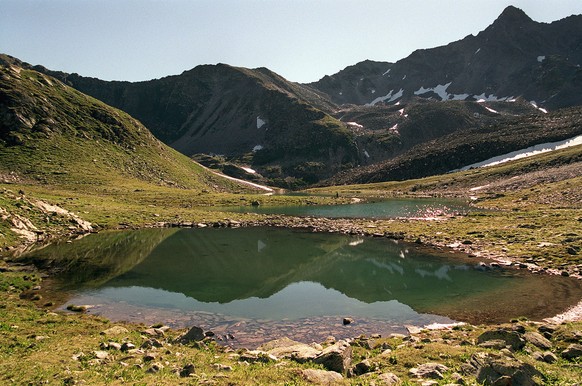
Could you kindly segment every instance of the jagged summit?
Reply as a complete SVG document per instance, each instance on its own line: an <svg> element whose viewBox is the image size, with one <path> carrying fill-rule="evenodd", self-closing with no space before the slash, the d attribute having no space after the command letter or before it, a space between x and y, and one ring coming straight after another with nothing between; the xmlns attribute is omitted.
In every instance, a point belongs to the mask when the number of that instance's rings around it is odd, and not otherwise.
<svg viewBox="0 0 582 386"><path fill-rule="evenodd" d="M382 63L372 67L369 62L362 62L315 82L311 86L329 95L333 102L340 104L356 104L360 105L391 104L408 101L417 97L440 100L489 101L513 100L518 96L551 109L582 104L582 91L579 67L582 63L582 14L549 23L535 22L519 8L509 5L491 25L475 36L471 35L443 46L415 51L409 56L394 63Z"/></svg>
<svg viewBox="0 0 582 386"><path fill-rule="evenodd" d="M504 10L500 15L495 21L492 25L500 24L519 25L533 22L533 20L521 9L514 6L507 6Z"/></svg>

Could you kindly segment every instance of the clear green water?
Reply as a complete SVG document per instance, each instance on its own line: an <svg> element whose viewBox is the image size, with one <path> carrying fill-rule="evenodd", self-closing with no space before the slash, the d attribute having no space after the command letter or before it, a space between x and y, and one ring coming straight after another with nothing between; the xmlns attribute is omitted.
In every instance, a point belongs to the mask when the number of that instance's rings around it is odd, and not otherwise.
<svg viewBox="0 0 582 386"><path fill-rule="evenodd" d="M458 200L454 200L427 198L426 199L416 198L414 199L393 199L374 202L369 202L339 205L315 205L268 207L258 206L259 207L247 206L220 208L223 210L246 213L277 214L283 214L297 216L306 216L336 218L372 218L376 219L389 218L429 218L441 216L448 216L467 213L471 208L468 204Z"/></svg>
<svg viewBox="0 0 582 386"><path fill-rule="evenodd" d="M304 339L322 340L330 334L337 336L380 332L401 331L403 324L421 325L465 321L481 323L503 321L522 316L537 319L557 314L582 299L582 289L579 282L568 278L533 275L516 270L484 269L478 261L445 253L436 255L387 239L361 238L335 234L321 234L271 228L241 228L237 229L158 229L94 234L74 242L53 245L25 257L39 264L49 262L63 269L53 286L68 296L62 307L68 304L93 304L91 312L104 315L114 320L130 320L150 323L163 322L175 326L200 325L207 329L236 334L242 343L258 343L267 335L270 339L278 334ZM353 325L343 326L340 321L348 315L357 321Z"/></svg>

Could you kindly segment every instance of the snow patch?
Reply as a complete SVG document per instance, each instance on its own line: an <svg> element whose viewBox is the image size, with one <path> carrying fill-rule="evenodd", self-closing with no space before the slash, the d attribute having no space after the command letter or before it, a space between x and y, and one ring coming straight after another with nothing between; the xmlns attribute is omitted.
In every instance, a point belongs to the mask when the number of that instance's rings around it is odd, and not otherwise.
<svg viewBox="0 0 582 386"><path fill-rule="evenodd" d="M441 84L431 88L426 88L422 86L418 90L413 93L416 95L421 95L432 91L433 92L438 95L441 99L442 100L447 100L450 98L450 94L447 93L446 90L452 83L453 82L450 82L442 86Z"/></svg>
<svg viewBox="0 0 582 386"><path fill-rule="evenodd" d="M546 59L546 56L538 56L537 59L538 62L541 63Z"/></svg>
<svg viewBox="0 0 582 386"><path fill-rule="evenodd" d="M474 54L476 54L480 52L481 48L478 48L475 52Z"/></svg>
<svg viewBox="0 0 582 386"><path fill-rule="evenodd" d="M403 116L404 114L404 108L403 108L399 110L398 110L400 114L400 116Z"/></svg>
<svg viewBox="0 0 582 386"><path fill-rule="evenodd" d="M397 93L393 94L394 89L390 91L387 95L380 97L378 97L371 102L366 104L366 106L373 106L378 103L381 102L385 102L389 103L394 101L402 97L403 95L404 90L401 88Z"/></svg>
<svg viewBox="0 0 582 386"><path fill-rule="evenodd" d="M253 147L252 151L255 152L262 150L264 147L261 145L255 145L257 146Z"/></svg>
<svg viewBox="0 0 582 386"><path fill-rule="evenodd" d="M531 101L530 103L533 107L546 114L549 112L544 108L538 107L537 103L535 101Z"/></svg>
<svg viewBox="0 0 582 386"><path fill-rule="evenodd" d="M377 91L374 89L372 89L371 92L373 94Z"/></svg>
<svg viewBox="0 0 582 386"><path fill-rule="evenodd" d="M511 102L515 102L515 100L513 96L503 97L498 97L492 94L490 94L487 96L483 93L479 95L474 95L473 98L478 102L476 103L491 102L504 101Z"/></svg>
<svg viewBox="0 0 582 386"><path fill-rule="evenodd" d="M391 70L391 68L389 69L382 74L382 76L384 76L388 74L389 74L389 73Z"/></svg>
<svg viewBox="0 0 582 386"><path fill-rule="evenodd" d="M547 152L566 148L579 145L582 145L582 135L581 135L561 141L538 144L524 149L493 157L487 160L469 165L458 170L467 170L473 168L486 167L496 165L510 161L528 157Z"/></svg>
<svg viewBox="0 0 582 386"><path fill-rule="evenodd" d="M403 80L405 80L407 76L408 75L404 75L402 79Z"/></svg>
<svg viewBox="0 0 582 386"><path fill-rule="evenodd" d="M466 93L462 94L453 94L452 98L450 99L455 100L465 100L471 95L469 94Z"/></svg>
<svg viewBox="0 0 582 386"><path fill-rule="evenodd" d="M399 134L398 128L398 124L395 124L395 125L390 128L389 127L389 132L397 134Z"/></svg>
<svg viewBox="0 0 582 386"><path fill-rule="evenodd" d="M259 129L265 125L266 123L262 118L261 120L260 116L257 116L256 121L256 125L258 130Z"/></svg>
<svg viewBox="0 0 582 386"><path fill-rule="evenodd" d="M346 122L347 125L353 127L360 128L364 128L364 126L360 124L359 124L356 122Z"/></svg>
<svg viewBox="0 0 582 386"><path fill-rule="evenodd" d="M368 150L364 150L363 152L366 157L366 158L370 158L370 156L368 152L366 151Z"/></svg>
<svg viewBox="0 0 582 386"><path fill-rule="evenodd" d="M499 114L499 112L493 109L486 106L482 106L489 111L493 113Z"/></svg>
<svg viewBox="0 0 582 386"><path fill-rule="evenodd" d="M256 174L256 171L254 169L247 167L245 167L241 166L241 170L242 169L248 173L252 174Z"/></svg>

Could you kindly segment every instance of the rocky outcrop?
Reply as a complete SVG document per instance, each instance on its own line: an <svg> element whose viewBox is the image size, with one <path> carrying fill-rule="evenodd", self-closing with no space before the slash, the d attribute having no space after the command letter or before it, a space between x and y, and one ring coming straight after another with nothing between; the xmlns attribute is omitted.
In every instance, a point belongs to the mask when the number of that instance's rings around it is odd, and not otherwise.
<svg viewBox="0 0 582 386"><path fill-rule="evenodd" d="M511 385L534 386L543 384L543 377L541 373L532 366L510 357L491 353L481 352L472 355L467 367L466 365L464 369L466 374L473 374L479 383L486 385Z"/></svg>

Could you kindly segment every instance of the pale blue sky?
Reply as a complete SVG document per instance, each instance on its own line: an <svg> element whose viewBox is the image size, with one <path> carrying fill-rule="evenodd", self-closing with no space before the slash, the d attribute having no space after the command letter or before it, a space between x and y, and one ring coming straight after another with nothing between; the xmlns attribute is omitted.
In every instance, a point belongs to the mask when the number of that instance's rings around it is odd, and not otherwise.
<svg viewBox="0 0 582 386"><path fill-rule="evenodd" d="M145 80L177 74L201 64L226 63L250 68L267 67L292 81L303 82L315 81L365 59L394 62L407 56L416 49L440 46L478 32L490 25L509 4L522 8L535 21L550 22L574 14L582 14L582 0L397 0L104 0L0 0L0 51L33 64L41 64L49 68L109 80Z"/></svg>

